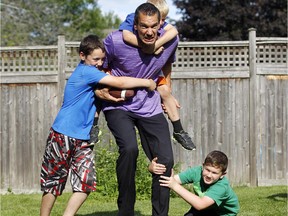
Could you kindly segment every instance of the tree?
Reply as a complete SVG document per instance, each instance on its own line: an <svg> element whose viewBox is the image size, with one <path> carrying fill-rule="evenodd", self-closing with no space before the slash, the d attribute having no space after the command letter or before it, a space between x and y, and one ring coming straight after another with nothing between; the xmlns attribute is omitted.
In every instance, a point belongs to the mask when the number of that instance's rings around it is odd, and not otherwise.
<svg viewBox="0 0 288 216"><path fill-rule="evenodd" d="M74 41L78 40L91 33L96 34L100 37L104 37L105 35L104 29L110 28L114 26L119 26L121 19L112 13L103 16L99 8L96 0L68 0L64 1L52 0L47 1L43 0L38 0L34 1L30 0L25 1L21 0L16 0L12 2L8 0L2 0L1 5L1 46L32 45L49 45L57 43L57 36L60 34L65 34L67 40Z"/></svg>
<svg viewBox="0 0 288 216"><path fill-rule="evenodd" d="M173 2L182 14L182 19L176 23L180 38L183 41L202 41L225 40L248 40L248 29L254 27L257 31L257 36L262 37L287 37L287 0L173 0Z"/></svg>

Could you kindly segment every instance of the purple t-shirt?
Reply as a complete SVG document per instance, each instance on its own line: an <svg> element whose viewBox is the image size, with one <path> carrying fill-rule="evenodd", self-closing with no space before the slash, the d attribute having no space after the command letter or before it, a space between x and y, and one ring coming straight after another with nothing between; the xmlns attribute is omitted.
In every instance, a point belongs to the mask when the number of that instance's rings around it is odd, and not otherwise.
<svg viewBox="0 0 288 216"><path fill-rule="evenodd" d="M167 63L173 63L176 58L175 53L178 43L178 36L164 45L164 51L158 55L151 55L143 53L140 49L124 43L121 31L116 31L111 33L105 38L104 43L106 50L106 55L109 66L111 69L112 75L117 76L127 76L141 78L150 78L156 81L163 67ZM153 116L162 112L161 102L159 93L156 91L149 92L144 88L138 88L135 96L130 100L119 103L103 103L104 111L114 109L120 109L132 112L140 116L147 117ZM160 35L164 34L164 30L159 30Z"/></svg>

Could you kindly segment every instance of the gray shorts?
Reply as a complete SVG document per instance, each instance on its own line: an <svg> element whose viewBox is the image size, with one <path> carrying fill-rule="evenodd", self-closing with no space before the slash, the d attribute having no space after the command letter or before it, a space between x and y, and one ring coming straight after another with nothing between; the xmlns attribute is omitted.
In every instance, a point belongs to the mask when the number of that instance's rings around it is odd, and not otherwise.
<svg viewBox="0 0 288 216"><path fill-rule="evenodd" d="M45 192L55 194L53 195L57 196L61 195L65 187L67 180L69 172L70 172L71 184L73 192L90 192L96 190L96 176L94 160L94 156L93 147L87 147L87 142L82 140L75 139L56 132L51 128L48 138L42 162L41 175L41 190Z"/></svg>

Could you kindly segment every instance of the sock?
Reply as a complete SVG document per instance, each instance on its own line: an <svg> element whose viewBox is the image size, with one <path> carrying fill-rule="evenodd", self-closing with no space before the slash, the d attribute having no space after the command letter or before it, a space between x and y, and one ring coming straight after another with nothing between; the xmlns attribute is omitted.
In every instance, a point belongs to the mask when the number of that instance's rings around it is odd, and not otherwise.
<svg viewBox="0 0 288 216"><path fill-rule="evenodd" d="M98 124L98 120L99 118L98 117L94 117L93 126L99 125Z"/></svg>
<svg viewBox="0 0 288 216"><path fill-rule="evenodd" d="M182 129L183 131L183 128L180 120L180 119L173 122L171 122L173 126L174 132L177 133L179 133Z"/></svg>

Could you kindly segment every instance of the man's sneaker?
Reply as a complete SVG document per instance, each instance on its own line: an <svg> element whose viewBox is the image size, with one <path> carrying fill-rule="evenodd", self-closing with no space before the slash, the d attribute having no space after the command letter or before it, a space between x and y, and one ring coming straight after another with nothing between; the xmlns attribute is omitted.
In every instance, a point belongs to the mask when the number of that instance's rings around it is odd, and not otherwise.
<svg viewBox="0 0 288 216"><path fill-rule="evenodd" d="M189 150L195 150L196 148L196 147L193 142L188 133L183 130L182 129L179 133L175 133L174 131L173 136L176 140L178 142L186 149Z"/></svg>
<svg viewBox="0 0 288 216"><path fill-rule="evenodd" d="M98 137L101 135L101 131L99 130L99 126L97 125L93 125L90 132L90 138L89 142L90 144L94 144L98 143L99 139Z"/></svg>

